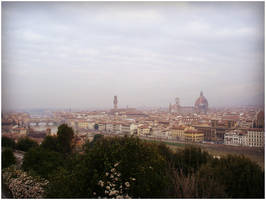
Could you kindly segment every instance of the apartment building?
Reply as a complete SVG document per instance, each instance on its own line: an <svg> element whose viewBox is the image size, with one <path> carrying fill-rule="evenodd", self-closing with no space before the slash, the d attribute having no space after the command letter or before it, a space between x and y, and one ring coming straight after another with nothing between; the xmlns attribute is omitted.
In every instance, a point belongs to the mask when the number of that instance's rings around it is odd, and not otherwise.
<svg viewBox="0 0 266 200"><path fill-rule="evenodd" d="M204 134L196 129L192 127L189 127L185 129L184 132L184 138L186 142L202 142L204 139Z"/></svg>
<svg viewBox="0 0 266 200"><path fill-rule="evenodd" d="M176 140L184 141L184 131L186 127L182 125L178 125L180 126L173 126L170 130L170 134L173 139L178 139Z"/></svg>
<svg viewBox="0 0 266 200"><path fill-rule="evenodd" d="M254 147L264 147L264 129L260 128L251 128L247 130L247 137L246 142L247 140L247 146Z"/></svg>

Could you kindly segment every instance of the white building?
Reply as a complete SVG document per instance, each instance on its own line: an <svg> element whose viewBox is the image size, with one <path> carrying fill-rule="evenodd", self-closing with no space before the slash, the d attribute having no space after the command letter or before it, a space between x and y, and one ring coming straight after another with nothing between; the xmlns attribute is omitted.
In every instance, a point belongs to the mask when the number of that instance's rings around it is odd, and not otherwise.
<svg viewBox="0 0 266 200"><path fill-rule="evenodd" d="M135 133L137 133L138 126L136 124L132 123L130 126L130 134L133 135Z"/></svg>
<svg viewBox="0 0 266 200"><path fill-rule="evenodd" d="M98 130L101 131L106 131L106 124L102 122L100 123L98 123Z"/></svg>
<svg viewBox="0 0 266 200"><path fill-rule="evenodd" d="M121 124L116 122L113 122L113 132L117 134L120 134L121 132Z"/></svg>
<svg viewBox="0 0 266 200"><path fill-rule="evenodd" d="M88 125L89 125L88 121L85 121L81 120L83 121L78 121L78 128L87 129L88 129Z"/></svg>
<svg viewBox="0 0 266 200"><path fill-rule="evenodd" d="M106 123L106 132L108 133L112 133L113 131L113 124L111 123Z"/></svg>
<svg viewBox="0 0 266 200"><path fill-rule="evenodd" d="M243 137L246 137L246 135L240 134L242 133L238 130L234 130L230 131L224 134L224 144L227 145L240 146L244 145L243 142Z"/></svg>
<svg viewBox="0 0 266 200"><path fill-rule="evenodd" d="M88 129L93 130L94 130L94 128L95 122L91 121L88 121Z"/></svg>
<svg viewBox="0 0 266 200"><path fill-rule="evenodd" d="M121 124L121 133L128 134L130 134L131 130L130 132L130 124L126 123L122 123L124 124Z"/></svg>
<svg viewBox="0 0 266 200"><path fill-rule="evenodd" d="M251 147L264 147L264 129L260 128L250 128L252 129L248 129L247 134L247 145Z"/></svg>
<svg viewBox="0 0 266 200"><path fill-rule="evenodd" d="M225 133L224 138L224 144L227 145L241 146L258 147L264 147L264 129L258 128L250 128L245 132L238 130L228 131L230 132Z"/></svg>

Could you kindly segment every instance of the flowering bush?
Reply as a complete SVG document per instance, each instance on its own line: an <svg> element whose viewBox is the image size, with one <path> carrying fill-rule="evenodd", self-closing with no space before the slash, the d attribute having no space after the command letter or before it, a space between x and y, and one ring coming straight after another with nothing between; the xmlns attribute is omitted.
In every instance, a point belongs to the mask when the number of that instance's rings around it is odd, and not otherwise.
<svg viewBox="0 0 266 200"><path fill-rule="evenodd" d="M121 180L121 174L117 168L120 163L116 163L110 171L105 173L105 177L103 177L103 180L99 180L98 183L98 185L102 188L102 192L104 189L104 193L100 194L97 194L96 192L92 192L95 197L102 198L109 198L126 199L131 198L128 194L128 192L132 183L136 181L136 179L131 177L128 181L125 182Z"/></svg>
<svg viewBox="0 0 266 200"><path fill-rule="evenodd" d="M69 165L66 165L66 167L58 168L53 175L49 179L50 182L45 193L47 198L161 198L166 197L170 182L170 179L167 173L167 163L164 157L159 152L157 145L147 143L136 138L123 137L125 138L106 138L96 141L92 147L86 148L85 152L79 155L76 161Z"/></svg>
<svg viewBox="0 0 266 200"><path fill-rule="evenodd" d="M123 183L124 187L126 182L129 182L130 186L126 191L129 196L133 198L155 198L164 197L167 189L170 182L166 172L167 168L167 163L163 156L160 155L158 149L158 145L151 144L140 140L138 138L126 137L121 138L107 138L99 141L88 151L86 156L88 160L87 165L91 164L92 167L98 171L98 177L97 181L101 180L107 182L103 175L107 172L108 173L114 168L121 173L120 179ZM93 192L101 192L96 188L94 188ZM120 164L116 167L114 167L114 163L118 163ZM131 178L137 179L134 182ZM113 178L110 174L108 178Z"/></svg>
<svg viewBox="0 0 266 200"><path fill-rule="evenodd" d="M3 176L3 180L6 184L11 192L13 197L16 198L43 198L44 188L48 183L48 181L44 179L39 178L35 178L29 175L21 170L17 169L17 167L13 165L8 168L4 169L2 174Z"/></svg>

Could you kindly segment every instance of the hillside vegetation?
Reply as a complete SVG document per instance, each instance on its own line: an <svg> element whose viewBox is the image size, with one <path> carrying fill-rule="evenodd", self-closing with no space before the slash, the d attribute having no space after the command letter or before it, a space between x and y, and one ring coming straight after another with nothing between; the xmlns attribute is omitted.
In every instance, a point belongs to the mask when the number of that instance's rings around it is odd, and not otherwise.
<svg viewBox="0 0 266 200"><path fill-rule="evenodd" d="M81 152L75 151L75 147L72 142L73 136L73 131L66 125L59 126L59 134L55 137L48 136L40 146L30 148L25 155L22 168L27 174L34 177L45 178L48 182L44 189L43 197L48 198L264 198L264 171L257 164L242 156L230 155L225 156L218 159L212 156L198 147L192 146L186 146L185 149L173 151L164 144L147 142L134 137L122 137L106 138L96 135L93 141L85 144Z"/></svg>

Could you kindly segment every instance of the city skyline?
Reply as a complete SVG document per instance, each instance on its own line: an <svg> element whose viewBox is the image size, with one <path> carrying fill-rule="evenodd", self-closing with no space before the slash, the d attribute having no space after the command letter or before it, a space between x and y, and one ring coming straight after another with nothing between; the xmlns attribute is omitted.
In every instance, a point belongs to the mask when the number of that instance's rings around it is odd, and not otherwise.
<svg viewBox="0 0 266 200"><path fill-rule="evenodd" d="M114 94L118 96L118 107L138 107L142 106L167 107L178 96L181 105L192 106L202 90L208 101L210 107L215 107L249 105L264 105L264 2L191 2L187 3L181 2L74 2L2 2L2 109L63 108L111 108Z"/></svg>

